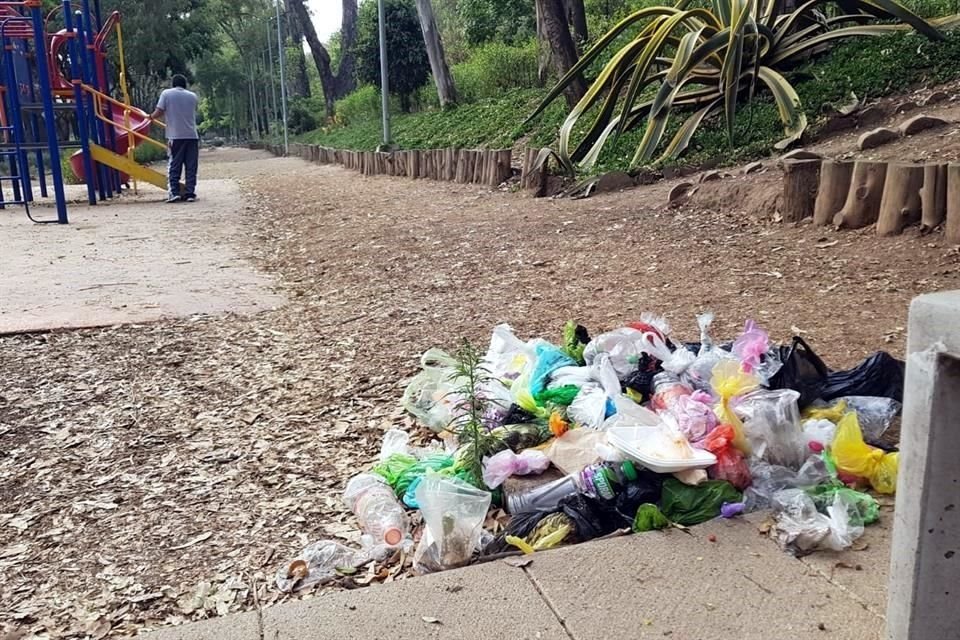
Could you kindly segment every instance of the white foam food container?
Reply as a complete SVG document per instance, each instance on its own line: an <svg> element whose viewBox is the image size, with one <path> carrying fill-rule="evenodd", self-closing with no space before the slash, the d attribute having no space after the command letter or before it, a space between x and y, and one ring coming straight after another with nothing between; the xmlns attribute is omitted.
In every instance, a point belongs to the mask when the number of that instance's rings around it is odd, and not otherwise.
<svg viewBox="0 0 960 640"><path fill-rule="evenodd" d="M691 447L682 434L662 425L658 426L612 427L607 432L609 443L627 457L639 463L644 467L658 473L672 473L692 469L706 468L715 465L717 460L713 454L707 451Z"/></svg>

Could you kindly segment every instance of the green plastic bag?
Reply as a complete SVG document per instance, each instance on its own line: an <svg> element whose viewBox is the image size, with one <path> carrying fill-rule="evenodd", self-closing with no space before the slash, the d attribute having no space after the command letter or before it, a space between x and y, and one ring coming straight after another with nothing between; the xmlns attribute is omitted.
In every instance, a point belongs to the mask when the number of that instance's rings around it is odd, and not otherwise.
<svg viewBox="0 0 960 640"><path fill-rule="evenodd" d="M451 456L444 454L437 454L431 455L419 461L415 458L406 454L398 453L389 456L387 460L375 466L371 471L383 477L394 490L398 497L404 496L412 482L417 478L426 474L427 470L438 471L453 466L454 461Z"/></svg>
<svg viewBox="0 0 960 640"><path fill-rule="evenodd" d="M654 530L659 530L669 526L670 522L655 504L645 503L640 505L635 516L632 529L636 533Z"/></svg>
<svg viewBox="0 0 960 640"><path fill-rule="evenodd" d="M806 491L811 497L819 512L826 513L827 508L833 505L836 495L841 494L845 503L856 505L856 514L850 513L851 524L855 526L863 526L873 524L879 520L880 505L877 500L868 494L854 490L840 483L818 485Z"/></svg>
<svg viewBox="0 0 960 640"><path fill-rule="evenodd" d="M742 494L728 482L721 480L706 481L696 486L689 486L674 478L668 478L663 484L661 507L663 514L673 522L685 526L700 524L720 515L722 503L737 503L742 501Z"/></svg>
<svg viewBox="0 0 960 640"><path fill-rule="evenodd" d="M384 478L390 486L396 490L396 485L400 476L408 469L417 463L416 458L407 454L399 453L393 453L386 460L376 465L372 468L372 472L377 474Z"/></svg>
<svg viewBox="0 0 960 640"><path fill-rule="evenodd" d="M550 405L561 406L569 406L580 391L580 387L573 385L566 385L554 388L548 388L536 394L534 398L539 406L546 406Z"/></svg>

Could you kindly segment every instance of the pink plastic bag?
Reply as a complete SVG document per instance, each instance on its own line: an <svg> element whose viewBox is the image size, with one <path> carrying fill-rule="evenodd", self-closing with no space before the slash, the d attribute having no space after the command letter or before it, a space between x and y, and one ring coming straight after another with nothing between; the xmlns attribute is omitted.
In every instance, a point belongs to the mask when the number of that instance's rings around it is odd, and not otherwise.
<svg viewBox="0 0 960 640"><path fill-rule="evenodd" d="M524 450L519 455L508 449L489 457L485 458L483 462L483 481L488 488L493 489L498 487L512 475L522 475L539 474L546 470L551 464L550 460L542 451L530 449Z"/></svg>
<svg viewBox="0 0 960 640"><path fill-rule="evenodd" d="M732 347L732 353L738 357L742 364L742 370L746 373L752 373L761 365L763 357L769 349L769 335L752 320L748 319L745 324L744 332L737 338Z"/></svg>
<svg viewBox="0 0 960 640"><path fill-rule="evenodd" d="M711 407L712 398L704 392L696 391L691 395L678 398L670 411L675 418L679 429L687 438L695 446L717 427L717 416Z"/></svg>

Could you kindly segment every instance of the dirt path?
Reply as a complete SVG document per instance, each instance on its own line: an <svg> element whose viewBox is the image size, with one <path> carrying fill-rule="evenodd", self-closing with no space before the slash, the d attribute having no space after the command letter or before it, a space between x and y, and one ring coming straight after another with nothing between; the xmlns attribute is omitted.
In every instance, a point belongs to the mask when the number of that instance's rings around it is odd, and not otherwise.
<svg viewBox="0 0 960 640"><path fill-rule="evenodd" d="M277 598L268 584L277 565L310 540L357 535L338 498L345 479L371 462L384 429L408 422L397 409L404 379L415 370L418 354L430 346L453 347L462 336L483 343L496 322L510 322L521 335L557 336L564 321L574 317L595 332L619 326L648 310L667 314L678 336L695 338L694 313L710 308L718 314L717 337L733 336L747 316L756 318L780 340L800 330L830 365L848 366L878 348L902 352L908 301L916 294L960 285L960 253L935 241L913 238L879 239L866 233L828 234L710 211L661 211L662 196L641 190L578 201L545 201L468 186L358 176L344 170L226 150L204 175L239 180L251 199L241 218L240 251L274 277L290 304L252 317L206 317L136 326L0 338L0 615L0 633L20 627L55 637L116 635L253 606Z"/></svg>

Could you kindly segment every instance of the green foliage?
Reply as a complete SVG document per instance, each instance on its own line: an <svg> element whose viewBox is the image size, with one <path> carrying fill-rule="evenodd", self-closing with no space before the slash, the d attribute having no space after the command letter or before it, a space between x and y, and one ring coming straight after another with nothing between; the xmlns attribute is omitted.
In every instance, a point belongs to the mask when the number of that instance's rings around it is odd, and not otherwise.
<svg viewBox="0 0 960 640"><path fill-rule="evenodd" d="M533 2L522 2L514 0L459 0L457 7L458 17L467 43L473 46L493 41L506 44L522 42L528 40L536 35L536 21Z"/></svg>
<svg viewBox="0 0 960 640"><path fill-rule="evenodd" d="M64 154L61 158L61 170L64 184L69 185L73 185L84 184L74 173L70 160L70 155Z"/></svg>
<svg viewBox="0 0 960 640"><path fill-rule="evenodd" d="M499 98L481 100L471 104L461 105L455 110L414 113L394 116L392 124L394 142L402 148L479 147L506 148L525 136L530 144L545 145L552 141L557 127L564 117L562 105L551 106L541 117L537 126L516 126L516 114L530 111L542 97L542 91L517 89L504 92ZM305 142L346 149L371 150L381 143L379 107L368 118L351 121L349 125L317 130L303 137Z"/></svg>
<svg viewBox="0 0 960 640"><path fill-rule="evenodd" d="M359 88L335 103L335 117L338 123L345 125L350 125L380 119L381 103L379 89L368 85Z"/></svg>
<svg viewBox="0 0 960 640"><path fill-rule="evenodd" d="M807 118L794 87L780 73L833 45L838 40L855 36L876 36L899 31L909 26L936 40L943 37L937 30L893 0L851 0L842 6L845 13L827 18L818 11L831 0L811 0L784 14L778 1L770 0L761 6L759 0L712 0L710 8L696 6L685 0L674 6L654 6L632 13L598 41L548 95L541 108L555 100L579 73L605 54L611 58L581 101L572 109L560 132L556 157L571 174L577 161L584 170L593 168L608 141L634 128L646 126L629 165L647 164L659 152L673 113L685 111L686 119L662 151L661 160L677 157L686 150L703 120L722 112L731 147L735 139L737 110L741 102L750 103L763 88L774 100L787 137L776 145L783 148L799 138L807 127ZM579 119L593 109L593 118L575 147L571 148L573 135L579 131ZM613 52L610 45L630 30L636 30L631 42ZM898 24L876 24L878 17Z"/></svg>
<svg viewBox="0 0 960 640"><path fill-rule="evenodd" d="M518 88L530 88L538 86L538 57L536 40L531 40L521 45L512 46L501 43L490 43L475 50L468 61L454 66L452 72L457 89L463 102L473 102L480 99L497 97L506 90Z"/></svg>
<svg viewBox="0 0 960 640"><path fill-rule="evenodd" d="M419 20L413 0L384 0L387 27L388 67L390 79L390 91L399 96L404 111L409 111L411 95L428 80L430 71ZM380 86L380 64L377 2L367 2L360 4L358 13L357 38L354 49L357 60L356 70L359 83Z"/></svg>
<svg viewBox="0 0 960 640"><path fill-rule="evenodd" d="M288 126L290 133L297 135L315 129L318 125L318 120L311 109L307 100L300 99L293 102L288 113Z"/></svg>
<svg viewBox="0 0 960 640"><path fill-rule="evenodd" d="M456 400L453 413L456 416L447 429L456 435L461 447L457 454L457 465L468 473L473 484L482 487L483 458L504 449L503 439L491 432L484 423L484 415L493 402L485 396L484 391L494 380L489 371L482 364L483 354L468 341L464 340L454 355L456 363L450 381L456 385L454 392Z"/></svg>
<svg viewBox="0 0 960 640"><path fill-rule="evenodd" d="M140 164L146 165L167 160L167 153L165 149L149 143L139 144L134 153L135 160Z"/></svg>

